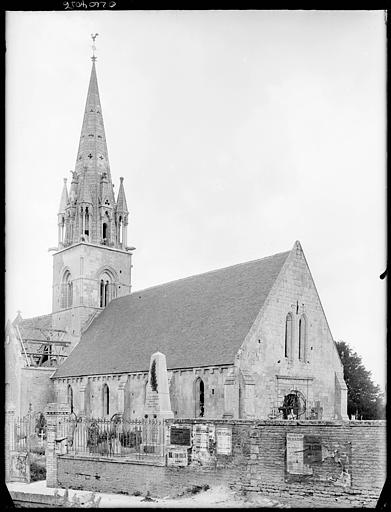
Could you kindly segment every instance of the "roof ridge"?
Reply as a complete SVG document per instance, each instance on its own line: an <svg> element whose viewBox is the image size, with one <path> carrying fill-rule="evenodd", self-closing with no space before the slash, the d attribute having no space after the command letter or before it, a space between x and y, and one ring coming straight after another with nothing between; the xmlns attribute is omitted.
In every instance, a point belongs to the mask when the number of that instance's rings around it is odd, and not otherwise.
<svg viewBox="0 0 391 512"><path fill-rule="evenodd" d="M218 272L243 265L260 261L280 255L287 254L291 252L289 249L288 251L284 251L260 258L239 263L232 265L200 273L201 274L195 274L163 283L138 290L137 290L126 296L131 296L135 294L153 289L164 286L173 284L179 281L183 281L188 280L193 278ZM117 299L123 298L122 296Z"/></svg>

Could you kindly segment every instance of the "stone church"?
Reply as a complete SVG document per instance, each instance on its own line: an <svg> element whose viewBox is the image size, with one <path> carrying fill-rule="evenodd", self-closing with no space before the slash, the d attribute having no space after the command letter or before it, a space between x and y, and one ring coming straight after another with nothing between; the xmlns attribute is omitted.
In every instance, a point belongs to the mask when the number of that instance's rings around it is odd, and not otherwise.
<svg viewBox="0 0 391 512"><path fill-rule="evenodd" d="M116 199L113 189L94 58L92 67L75 168L69 190L65 179L58 214L58 243L53 256L53 291L52 314L24 320L20 314L6 328L6 401L14 403L19 414L26 414L27 404L36 411L50 401L68 402L74 414L98 417L111 417L118 412L126 418L143 417L151 354L161 351L166 357L171 408L176 418L256 418L347 419L347 390L343 376L343 368L323 309L300 243L296 241L290 250L259 259L137 291L131 292L132 248L127 245L128 211L122 177Z"/></svg>

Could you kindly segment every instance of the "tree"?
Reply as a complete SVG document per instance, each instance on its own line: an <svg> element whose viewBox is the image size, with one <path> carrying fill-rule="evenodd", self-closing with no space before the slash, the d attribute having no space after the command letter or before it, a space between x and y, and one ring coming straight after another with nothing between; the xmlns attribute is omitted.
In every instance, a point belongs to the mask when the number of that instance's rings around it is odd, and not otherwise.
<svg viewBox="0 0 391 512"><path fill-rule="evenodd" d="M336 345L344 370L344 377L348 390L348 416L355 415L356 419L381 419L385 418L385 412L384 395L378 385L373 382L370 371L366 370L362 362L362 358L355 352L351 348L345 341L337 341Z"/></svg>

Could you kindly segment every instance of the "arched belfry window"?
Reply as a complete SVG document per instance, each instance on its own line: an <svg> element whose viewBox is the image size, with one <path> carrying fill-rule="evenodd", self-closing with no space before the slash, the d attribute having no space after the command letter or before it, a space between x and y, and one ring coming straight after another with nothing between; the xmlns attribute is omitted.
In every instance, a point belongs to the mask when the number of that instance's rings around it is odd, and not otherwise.
<svg viewBox="0 0 391 512"><path fill-rule="evenodd" d="M108 416L110 413L110 397L109 388L107 384L104 384L102 392L103 410L103 414L104 416Z"/></svg>
<svg viewBox="0 0 391 512"><path fill-rule="evenodd" d="M289 314L286 316L285 325L284 347L284 356L286 357L290 357L291 353L292 335L292 327L293 321L291 313L287 313Z"/></svg>
<svg viewBox="0 0 391 512"><path fill-rule="evenodd" d="M195 417L204 417L205 411L205 388L203 380L201 378L197 378L195 382Z"/></svg>
<svg viewBox="0 0 391 512"><path fill-rule="evenodd" d="M61 307L64 308L68 308L72 306L73 302L73 283L71 279L71 275L69 271L65 271L67 272L64 274L61 286Z"/></svg>
<svg viewBox="0 0 391 512"><path fill-rule="evenodd" d="M67 392L67 401L70 406L70 410L72 414L74 410L73 395L73 390L71 385L68 385Z"/></svg>
<svg viewBox="0 0 391 512"><path fill-rule="evenodd" d="M298 354L299 360L305 361L306 357L306 340L307 330L306 319L304 315L302 315L299 320L298 328L299 350Z"/></svg>
<svg viewBox="0 0 391 512"><path fill-rule="evenodd" d="M104 271L99 280L99 306L103 308L107 306L110 301L116 297L116 288L115 281L113 277L110 272Z"/></svg>

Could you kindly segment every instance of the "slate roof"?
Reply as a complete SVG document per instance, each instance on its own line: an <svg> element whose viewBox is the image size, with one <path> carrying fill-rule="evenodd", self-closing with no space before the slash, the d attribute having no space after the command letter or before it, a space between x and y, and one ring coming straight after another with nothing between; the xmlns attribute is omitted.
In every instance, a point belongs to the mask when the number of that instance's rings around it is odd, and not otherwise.
<svg viewBox="0 0 391 512"><path fill-rule="evenodd" d="M290 251L268 257L186 278L153 287L113 300L92 323L82 336L79 343L53 376L60 377L148 371L151 353L159 351L165 354L168 369L231 364L241 344L249 331L268 295Z"/></svg>

